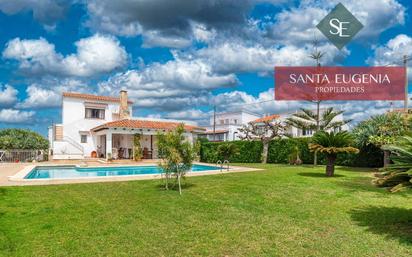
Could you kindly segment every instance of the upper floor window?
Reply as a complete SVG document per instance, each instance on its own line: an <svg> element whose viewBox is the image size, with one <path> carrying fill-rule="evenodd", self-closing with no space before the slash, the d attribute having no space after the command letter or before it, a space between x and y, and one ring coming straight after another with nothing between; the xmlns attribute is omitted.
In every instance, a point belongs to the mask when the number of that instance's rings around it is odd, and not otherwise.
<svg viewBox="0 0 412 257"><path fill-rule="evenodd" d="M302 134L303 136L307 136L312 134L311 130L302 129Z"/></svg>
<svg viewBox="0 0 412 257"><path fill-rule="evenodd" d="M225 119L225 124L229 124L229 119Z"/></svg>
<svg viewBox="0 0 412 257"><path fill-rule="evenodd" d="M81 143L87 143L87 135L81 135Z"/></svg>
<svg viewBox="0 0 412 257"><path fill-rule="evenodd" d="M236 119L233 120L234 124L238 124L238 120Z"/></svg>
<svg viewBox="0 0 412 257"><path fill-rule="evenodd" d="M105 119L105 111L106 110L102 109L86 108L85 111L85 118L98 119Z"/></svg>
<svg viewBox="0 0 412 257"><path fill-rule="evenodd" d="M224 119L220 120L220 124L223 125L224 124L224 120L222 120Z"/></svg>

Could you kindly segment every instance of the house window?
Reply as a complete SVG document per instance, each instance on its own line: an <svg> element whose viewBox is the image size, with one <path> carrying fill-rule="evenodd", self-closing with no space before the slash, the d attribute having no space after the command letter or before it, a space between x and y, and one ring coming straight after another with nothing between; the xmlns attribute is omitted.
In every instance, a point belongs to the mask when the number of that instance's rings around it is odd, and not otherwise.
<svg viewBox="0 0 412 257"><path fill-rule="evenodd" d="M237 121L239 120L235 119L233 120L234 124L237 124L239 122Z"/></svg>
<svg viewBox="0 0 412 257"><path fill-rule="evenodd" d="M225 119L225 124L229 124L229 119Z"/></svg>
<svg viewBox="0 0 412 257"><path fill-rule="evenodd" d="M87 135L81 135L81 143L87 143Z"/></svg>
<svg viewBox="0 0 412 257"><path fill-rule="evenodd" d="M85 111L85 118L94 119L105 119L105 111L104 109L100 109L86 108Z"/></svg>
<svg viewBox="0 0 412 257"><path fill-rule="evenodd" d="M224 119L220 120L220 124L223 125L224 125L224 120L222 120Z"/></svg>

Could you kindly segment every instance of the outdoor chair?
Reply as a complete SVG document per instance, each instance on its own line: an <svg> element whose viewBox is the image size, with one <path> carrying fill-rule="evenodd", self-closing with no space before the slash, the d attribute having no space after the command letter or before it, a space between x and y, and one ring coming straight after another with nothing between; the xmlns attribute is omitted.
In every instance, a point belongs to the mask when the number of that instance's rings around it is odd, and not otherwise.
<svg viewBox="0 0 412 257"><path fill-rule="evenodd" d="M118 149L116 148L112 148L112 155L113 159L118 159L119 155L118 154Z"/></svg>

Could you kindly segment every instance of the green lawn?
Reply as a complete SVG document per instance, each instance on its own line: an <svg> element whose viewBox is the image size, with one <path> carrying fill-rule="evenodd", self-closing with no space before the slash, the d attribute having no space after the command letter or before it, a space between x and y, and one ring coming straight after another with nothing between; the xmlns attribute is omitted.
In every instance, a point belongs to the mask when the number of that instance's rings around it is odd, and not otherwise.
<svg viewBox="0 0 412 257"><path fill-rule="evenodd" d="M202 256L399 256L412 256L412 193L391 194L370 185L371 173L366 170L339 167L334 178L323 177L324 167L297 166L252 165L266 170L260 171L188 178L181 198L176 191L164 191L159 186L159 180L89 184L0 188L0 256Z"/></svg>

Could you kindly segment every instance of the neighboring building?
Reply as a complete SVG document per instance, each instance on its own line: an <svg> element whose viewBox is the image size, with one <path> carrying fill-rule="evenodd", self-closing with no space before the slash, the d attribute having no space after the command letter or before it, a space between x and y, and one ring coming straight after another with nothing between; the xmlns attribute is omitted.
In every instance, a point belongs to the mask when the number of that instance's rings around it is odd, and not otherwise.
<svg viewBox="0 0 412 257"><path fill-rule="evenodd" d="M76 93L63 93L62 110L62 123L49 127L49 138L51 150L54 159L80 159L92 157L105 158L111 155L114 158L118 158L131 159L133 155L133 139L134 134L141 134L140 143L143 150L143 157L148 159L157 158L156 134L159 130L163 132L177 127L181 123L185 123L185 136L192 142L203 129L199 127L194 123L172 120L137 118L132 119L132 102L128 101L127 92L122 90L119 98Z"/></svg>
<svg viewBox="0 0 412 257"><path fill-rule="evenodd" d="M227 141L240 140L239 136L241 135L239 128L252 122L255 123L262 123L267 121L272 122L278 121L285 122L287 118L291 117L293 113L287 113L268 115L261 117L258 115L250 112L244 111L237 112L230 112L220 113L216 114L216 122L215 131L213 131L214 118L213 115L210 119L210 125L206 127L206 132L201 133L199 137L207 138L210 141ZM294 137L308 137L314 134L314 130L302 130L295 127L290 127L288 134ZM341 114L335 117L334 121L343 121L344 119L343 115ZM348 124L344 124L339 130L349 130ZM321 109L320 112L321 113L326 109Z"/></svg>
<svg viewBox="0 0 412 257"><path fill-rule="evenodd" d="M207 131L199 135L201 137L206 138L210 141L228 141L239 140L240 133L238 129L252 121L260 117L260 116L254 113L246 111L241 111L237 112L233 112L217 113L215 118L213 115L210 119L210 125L205 127ZM214 124L216 120L215 129L214 131Z"/></svg>

